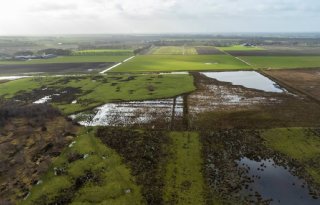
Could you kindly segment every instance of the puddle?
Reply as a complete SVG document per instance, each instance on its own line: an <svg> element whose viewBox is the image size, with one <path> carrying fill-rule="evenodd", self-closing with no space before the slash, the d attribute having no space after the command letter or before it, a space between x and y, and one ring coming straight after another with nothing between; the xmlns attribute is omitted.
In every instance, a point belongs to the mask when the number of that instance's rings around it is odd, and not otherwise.
<svg viewBox="0 0 320 205"><path fill-rule="evenodd" d="M247 170L247 174L250 178L251 182L247 183L243 189L242 193L253 196L257 196L257 192L265 200L269 201L271 205L272 204L284 204L297 205L304 204L313 205L320 204L320 199L313 198L310 194L309 189L305 181L291 174L288 169L285 169L284 167L276 165L274 161L270 159L258 161L251 160L247 158L243 158L239 161L237 161L238 166Z"/></svg>
<svg viewBox="0 0 320 205"><path fill-rule="evenodd" d="M210 78L212 78L217 80L226 82L230 82L234 85L241 85L245 87L254 89L261 90L268 92L274 92L279 93L286 92L286 90L281 88L281 87L271 80L257 72L253 71L238 71L234 72L204 72L200 73Z"/></svg>
<svg viewBox="0 0 320 205"><path fill-rule="evenodd" d="M51 94L50 96L46 96L32 103L37 104L42 104L47 102L52 99L52 98Z"/></svg>
<svg viewBox="0 0 320 205"><path fill-rule="evenodd" d="M183 113L183 97L176 97L178 98L165 99L157 100L137 101L114 103L109 103L95 109L93 113L81 113L74 115L69 116L73 119L78 121L81 125L88 126L97 126L120 125L127 125L141 123L147 123L157 119L168 121L176 117L182 117Z"/></svg>

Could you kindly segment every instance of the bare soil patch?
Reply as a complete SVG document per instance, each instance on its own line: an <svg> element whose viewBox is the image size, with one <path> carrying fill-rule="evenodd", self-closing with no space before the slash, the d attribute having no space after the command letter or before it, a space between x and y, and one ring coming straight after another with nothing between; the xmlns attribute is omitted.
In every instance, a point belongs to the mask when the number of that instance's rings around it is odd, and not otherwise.
<svg viewBox="0 0 320 205"><path fill-rule="evenodd" d="M309 48L274 48L271 47L266 49L268 50L245 51L226 51L230 54L236 56L319 56L320 54L320 49L318 48L313 49Z"/></svg>
<svg viewBox="0 0 320 205"><path fill-rule="evenodd" d="M320 102L320 69L296 69L292 70L270 70L264 71L266 74L271 76L277 80L281 83L281 82L288 85L294 89L295 89L316 99Z"/></svg>
<svg viewBox="0 0 320 205"><path fill-rule="evenodd" d="M195 50L196 48L198 54L201 55L224 55L224 53L216 48L212 46L198 46L200 47L195 47Z"/></svg>
<svg viewBox="0 0 320 205"><path fill-rule="evenodd" d="M0 111L2 119L2 123L0 129L0 191L0 204L13 204L27 196L32 186L39 182L41 175L45 173L49 167L52 161L55 157L59 156L63 148L72 141L76 128L73 124L60 115L58 111L47 105L23 105L12 103L1 103Z"/></svg>
<svg viewBox="0 0 320 205"><path fill-rule="evenodd" d="M115 64L115 63L112 62L108 63L97 62L95 63L64 63L42 64L26 64L24 65L20 64L16 64L0 65L0 73L3 74L10 74L31 73L36 73L40 72L49 73L72 73L79 72L86 73L97 72L102 70Z"/></svg>

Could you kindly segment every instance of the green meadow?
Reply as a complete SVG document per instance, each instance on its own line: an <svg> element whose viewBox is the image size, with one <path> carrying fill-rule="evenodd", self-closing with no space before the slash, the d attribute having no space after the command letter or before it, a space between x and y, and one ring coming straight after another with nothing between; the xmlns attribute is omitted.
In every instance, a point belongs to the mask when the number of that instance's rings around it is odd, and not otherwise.
<svg viewBox="0 0 320 205"><path fill-rule="evenodd" d="M165 182L164 193L164 197L165 204L173 204L182 205L189 204L198 205L205 204L205 192L204 190L205 186L204 179L202 173L202 167L203 161L201 157L201 150L202 146L199 138L199 134L194 132L173 132L169 134L172 141L170 147L169 145L170 158L167 163L166 167Z"/></svg>
<svg viewBox="0 0 320 205"><path fill-rule="evenodd" d="M33 64L44 64L63 63L81 63L100 62L121 62L126 59L133 55L102 55L82 56L61 56L56 58L48 59L36 59L24 61L19 61L13 60L7 61L9 60L3 61L5 60L0 61L0 64L24 64L28 65Z"/></svg>
<svg viewBox="0 0 320 205"><path fill-rule="evenodd" d="M182 55L146 55L142 56L139 56L111 70L110 72L160 72L183 71L200 71L223 70L247 70L252 68L239 60L231 56L227 55L190 55L186 56Z"/></svg>
<svg viewBox="0 0 320 205"><path fill-rule="evenodd" d="M83 129L82 133L80 133L73 143L68 146L64 151L53 163L48 171L41 179L41 183L34 186L27 198L19 203L23 205L44 204L58 204L62 201L72 200L72 204L103 204L126 205L137 204L135 205L146 204L141 194L140 187L137 186L129 168L123 164L120 156L113 150L105 146L99 139L94 136L93 131ZM83 187L80 183L84 183Z"/></svg>
<svg viewBox="0 0 320 205"><path fill-rule="evenodd" d="M193 91L195 89L192 76L187 74L183 75L178 74L174 75L129 75L124 75L91 76L69 77L35 77L22 79L0 84L0 96L7 98L11 98L20 93L28 93L37 88L45 88L61 91L67 88L73 88L80 89L80 93L76 93L73 97L78 102L74 104L62 101L53 104L62 111L68 114L92 108L108 102L116 101L123 100L121 101L141 100L165 98L176 96L185 93Z"/></svg>

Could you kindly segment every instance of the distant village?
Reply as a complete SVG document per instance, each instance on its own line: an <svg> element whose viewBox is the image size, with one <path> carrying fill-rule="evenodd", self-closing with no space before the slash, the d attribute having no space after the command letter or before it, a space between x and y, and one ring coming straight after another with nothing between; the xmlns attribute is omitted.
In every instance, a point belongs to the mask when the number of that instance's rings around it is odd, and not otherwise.
<svg viewBox="0 0 320 205"><path fill-rule="evenodd" d="M23 55L15 56L10 59L15 60L24 60L39 59L46 59L55 58L58 56L54 54L44 54L42 55Z"/></svg>

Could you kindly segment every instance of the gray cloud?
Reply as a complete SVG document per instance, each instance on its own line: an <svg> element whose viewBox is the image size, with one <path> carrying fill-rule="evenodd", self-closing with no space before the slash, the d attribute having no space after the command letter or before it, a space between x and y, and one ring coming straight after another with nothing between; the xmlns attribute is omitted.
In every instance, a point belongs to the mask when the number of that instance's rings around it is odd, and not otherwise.
<svg viewBox="0 0 320 205"><path fill-rule="evenodd" d="M140 32L155 33L162 32L166 33L171 32L197 32L266 31L320 31L320 27L315 24L320 21L320 1L316 0L204 0L94 0L30 0L26 1L16 0L11 0L2 2L0 9L0 35L11 34L84 33L121 33Z"/></svg>

